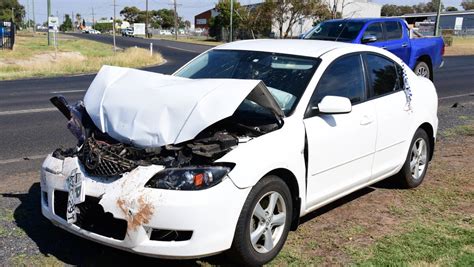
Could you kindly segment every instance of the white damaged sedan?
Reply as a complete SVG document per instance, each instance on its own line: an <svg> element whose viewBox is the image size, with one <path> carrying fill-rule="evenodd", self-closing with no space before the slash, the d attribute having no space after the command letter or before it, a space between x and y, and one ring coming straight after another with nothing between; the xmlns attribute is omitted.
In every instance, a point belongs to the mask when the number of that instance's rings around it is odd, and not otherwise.
<svg viewBox="0 0 474 267"><path fill-rule="evenodd" d="M437 93L431 81L415 75L399 58L384 50L369 46L319 41L297 40L253 40L225 44L201 54L171 76L118 67L103 67L90 86L83 101L70 105L62 96L50 99L68 119L67 127L78 139L76 148L55 150L43 163L41 175L41 198L42 213L57 226L82 237L113 247L148 256L168 258L196 258L227 251L233 255L231 259L246 265L261 265L273 259L282 248L290 230L296 230L300 217L347 194L394 175L400 184L410 188L420 185L424 178L433 153L437 129Z"/></svg>

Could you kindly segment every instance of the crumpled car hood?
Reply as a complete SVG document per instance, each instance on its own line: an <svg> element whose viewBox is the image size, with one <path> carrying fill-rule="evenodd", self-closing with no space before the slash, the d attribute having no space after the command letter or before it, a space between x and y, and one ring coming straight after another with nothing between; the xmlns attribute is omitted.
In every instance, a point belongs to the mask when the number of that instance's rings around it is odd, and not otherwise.
<svg viewBox="0 0 474 267"><path fill-rule="evenodd" d="M109 135L118 141L144 148L175 144L191 140L203 130L213 124L232 115L246 98L272 111L280 120L284 115L278 104L261 80L253 80L221 79L190 79L119 67L104 66L97 75L87 91L84 100L85 107L94 124L103 132Z"/></svg>

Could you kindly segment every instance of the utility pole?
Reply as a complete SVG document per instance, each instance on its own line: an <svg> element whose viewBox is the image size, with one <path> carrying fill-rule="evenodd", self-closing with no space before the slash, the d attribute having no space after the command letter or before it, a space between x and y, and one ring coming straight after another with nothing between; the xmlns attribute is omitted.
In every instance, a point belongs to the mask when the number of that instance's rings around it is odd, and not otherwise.
<svg viewBox="0 0 474 267"><path fill-rule="evenodd" d="M229 36L230 37L229 39L231 43L233 40L233 2L235 1L231 0L230 3L230 32Z"/></svg>
<svg viewBox="0 0 474 267"><path fill-rule="evenodd" d="M15 22L15 18L13 17L15 17L14 13L14 9L12 6L11 11L11 18L13 25Z"/></svg>
<svg viewBox="0 0 474 267"><path fill-rule="evenodd" d="M47 21L48 27L48 47L50 44L50 39L49 24L49 18L51 15L51 0L47 0L47 15L48 23Z"/></svg>
<svg viewBox="0 0 474 267"><path fill-rule="evenodd" d="M94 28L95 22L94 7L92 7L92 28Z"/></svg>
<svg viewBox="0 0 474 267"><path fill-rule="evenodd" d="M146 21L145 30L146 38L150 37L149 36L148 31L149 18L148 5L148 0L146 0Z"/></svg>
<svg viewBox="0 0 474 267"><path fill-rule="evenodd" d="M435 36L439 36L440 22L440 16L442 5L442 4L441 0L439 0L437 12L435 27Z"/></svg>
<svg viewBox="0 0 474 267"><path fill-rule="evenodd" d="M27 25L26 23L27 30L30 26L30 11L29 0L27 0L27 5L26 9L28 10L26 10L27 16Z"/></svg>
<svg viewBox="0 0 474 267"><path fill-rule="evenodd" d="M33 23L33 32L36 33L36 26L35 11L35 0L32 0L32 7Z"/></svg>
<svg viewBox="0 0 474 267"><path fill-rule="evenodd" d="M116 17L116 0L113 0L113 23L112 21L113 27L113 44L114 54L116 51L116 29L115 25Z"/></svg>
<svg viewBox="0 0 474 267"><path fill-rule="evenodd" d="M178 19L177 8L177 4L176 0L174 0L174 16L175 22L174 20L175 32L175 39L178 40Z"/></svg>

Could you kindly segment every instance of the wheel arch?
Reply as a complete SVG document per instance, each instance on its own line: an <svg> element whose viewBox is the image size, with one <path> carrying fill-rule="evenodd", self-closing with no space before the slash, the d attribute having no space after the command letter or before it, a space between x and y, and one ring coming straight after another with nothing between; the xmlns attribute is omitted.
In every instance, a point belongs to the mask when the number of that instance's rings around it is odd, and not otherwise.
<svg viewBox="0 0 474 267"><path fill-rule="evenodd" d="M433 80L432 77L434 77L433 68L433 64L430 56L425 54L420 56L416 59L416 63L419 62L424 62L428 65L430 73L430 79ZM416 64L415 65L416 67Z"/></svg>
<svg viewBox="0 0 474 267"><path fill-rule="evenodd" d="M290 230L294 231L298 228L299 223L301 204L301 199L300 195L299 186L296 176L290 170L283 168L278 168L269 172L264 176L272 175L276 176L283 180L286 184L290 190L292 197L293 206L291 222Z"/></svg>

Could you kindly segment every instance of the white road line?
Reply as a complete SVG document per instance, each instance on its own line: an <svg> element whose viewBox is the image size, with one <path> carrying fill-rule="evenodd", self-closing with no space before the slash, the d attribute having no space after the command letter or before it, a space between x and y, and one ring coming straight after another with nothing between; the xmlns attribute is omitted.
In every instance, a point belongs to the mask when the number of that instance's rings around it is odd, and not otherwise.
<svg viewBox="0 0 474 267"><path fill-rule="evenodd" d="M4 160L0 160L0 165L2 165L14 163L21 162L29 160L33 160L46 158L49 155L45 154L47 155L36 155L24 157L18 158L8 159Z"/></svg>
<svg viewBox="0 0 474 267"><path fill-rule="evenodd" d="M87 90L83 89L79 89L81 90L69 90L55 91L49 92L52 94L70 93L84 92Z"/></svg>
<svg viewBox="0 0 474 267"><path fill-rule="evenodd" d="M439 98L439 100L448 99L460 97L469 96L474 96L474 93L466 93L468 94L464 94L449 96Z"/></svg>
<svg viewBox="0 0 474 267"><path fill-rule="evenodd" d="M32 109L18 110L4 111L0 111L0 116L9 115L25 114L34 113L49 112L53 111L57 111L57 108L53 108L55 107L51 108L44 108Z"/></svg>
<svg viewBox="0 0 474 267"><path fill-rule="evenodd" d="M169 48L183 51L195 53L199 53L199 52L192 50L191 50L180 48L169 46L165 46Z"/></svg>

